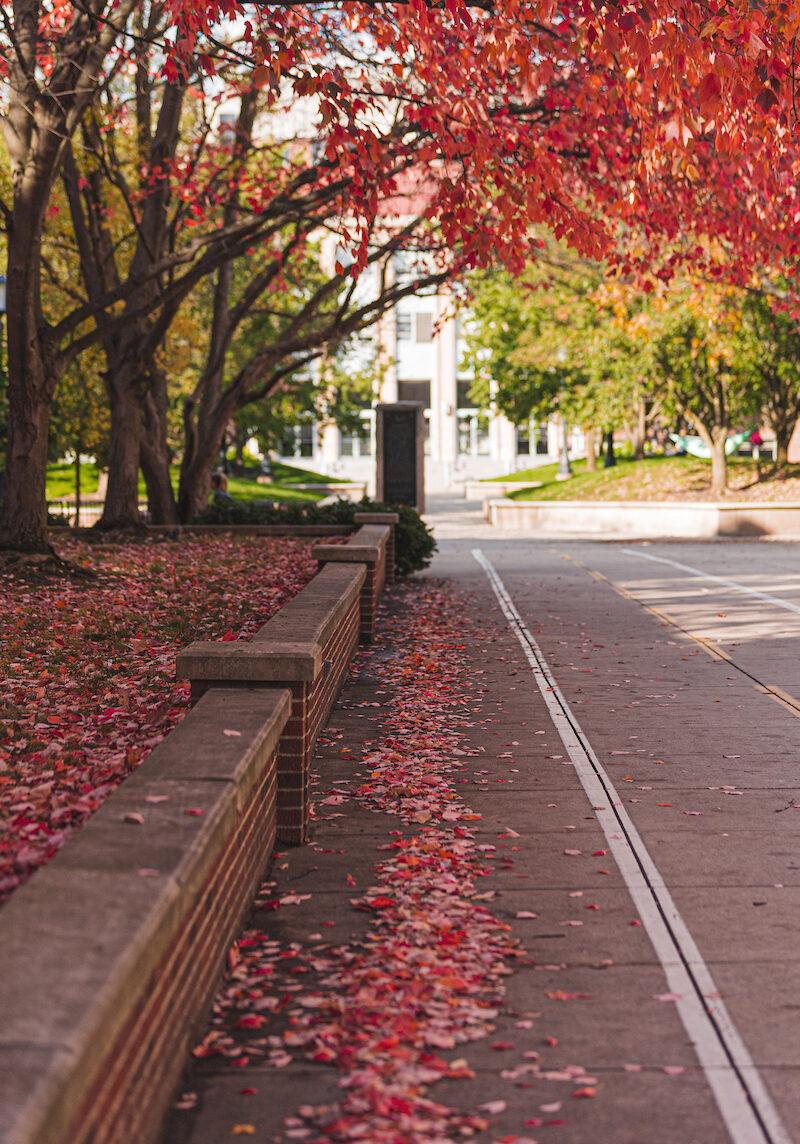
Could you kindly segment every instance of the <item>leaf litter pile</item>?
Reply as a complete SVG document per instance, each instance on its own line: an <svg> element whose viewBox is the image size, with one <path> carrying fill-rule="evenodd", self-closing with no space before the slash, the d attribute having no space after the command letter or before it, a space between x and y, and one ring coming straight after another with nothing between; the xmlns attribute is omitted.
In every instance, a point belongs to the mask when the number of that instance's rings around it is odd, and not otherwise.
<svg viewBox="0 0 800 1144"><path fill-rule="evenodd" d="M5 899L32 871L53 856L67 838L188 711L189 684L175 679L175 651L195 639L247 639L310 580L317 568L306 543L286 539L203 537L123 543L64 542L60 555L97 573L96 580L24 579L0 573L0 626L3 636L0 664L0 900Z"/></svg>
<svg viewBox="0 0 800 1144"><path fill-rule="evenodd" d="M369 1140L370 1144L440 1144L484 1131L506 1102L491 1100L467 1115L430 1098L427 1088L439 1079L474 1076L466 1057L446 1060L439 1054L488 1036L503 1000L505 979L525 954L508 927L490 914L476 881L492 871L474 834L479 819L455 790L470 751L461 729L469 718L464 649L464 602L431 581L406 586L400 620L384 622L374 649L360 654L356 667L378 677L393 698L381 715L380 737L365 744L358 769L362 780L353 792L334 791L318 801L317 814L334 816L349 797L366 810L389 816L384 858L373 867L374 884L351 905L370 914L368 936L335 946L312 933L309 944L280 942L266 930L248 929L231 952L228 974L216 999L210 1030L194 1051L198 1058L226 1057L230 1067L244 1068L251 1063L283 1068L299 1057L336 1066L342 1097L334 1104L301 1106L283 1124L283 1138L321 1143ZM275 900L275 882L264 883L257 905L266 910L295 904L310 896L290 892ZM513 1075L545 1076L532 1053ZM506 1144L535 1144L529 1136L503 1136ZM177 1108L193 1108L197 1094L185 1093ZM589 1082L580 1068L559 1079ZM254 1124L234 1125L234 1134L256 1133ZM243 1095L254 1093L243 1072ZM398 648L392 660L383 648Z"/></svg>

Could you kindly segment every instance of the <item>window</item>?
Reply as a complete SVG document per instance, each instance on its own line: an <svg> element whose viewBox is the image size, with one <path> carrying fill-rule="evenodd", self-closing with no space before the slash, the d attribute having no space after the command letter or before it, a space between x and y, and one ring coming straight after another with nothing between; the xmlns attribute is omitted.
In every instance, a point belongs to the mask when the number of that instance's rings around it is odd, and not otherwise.
<svg viewBox="0 0 800 1144"><path fill-rule="evenodd" d="M398 341L409 341L411 338L411 314L406 314L398 313L396 316L396 337Z"/></svg>
<svg viewBox="0 0 800 1144"><path fill-rule="evenodd" d="M340 445L339 454L343 457L368 457L372 455L372 440L374 424L374 414L372 410L368 410L361 414L361 426L354 431L348 430L340 430Z"/></svg>
<svg viewBox="0 0 800 1144"><path fill-rule="evenodd" d="M457 406L459 409L466 408L473 408L476 404L470 397L469 392L473 383L471 379L467 380L457 380Z"/></svg>
<svg viewBox="0 0 800 1144"><path fill-rule="evenodd" d="M462 412L458 418L457 451L460 456L487 456L490 452L489 417L485 414L476 411L468 413Z"/></svg>
<svg viewBox="0 0 800 1144"><path fill-rule="evenodd" d="M532 420L517 427L516 431L517 441L517 456L529 456L533 453L538 456L549 456L548 439L548 426L547 422L538 423Z"/></svg>
<svg viewBox="0 0 800 1144"><path fill-rule="evenodd" d="M281 456L289 458L294 457L310 458L314 455L315 435L315 428L313 423L308 422L287 429L285 435L282 440L280 450Z"/></svg>
<svg viewBox="0 0 800 1144"><path fill-rule="evenodd" d="M419 255L414 251L405 250L395 252L394 259L395 280L398 285L408 284L421 275L422 269L419 263Z"/></svg>
<svg viewBox="0 0 800 1144"><path fill-rule="evenodd" d="M398 399L401 401L413 401L422 403L424 409L429 409L431 404L431 384L430 380L410 380L406 381L400 380L398 383Z"/></svg>
<svg viewBox="0 0 800 1144"><path fill-rule="evenodd" d="M417 343L430 343L433 339L432 331L433 329L433 316L432 312L420 312L415 315L416 323L415 331L416 335L415 339Z"/></svg>

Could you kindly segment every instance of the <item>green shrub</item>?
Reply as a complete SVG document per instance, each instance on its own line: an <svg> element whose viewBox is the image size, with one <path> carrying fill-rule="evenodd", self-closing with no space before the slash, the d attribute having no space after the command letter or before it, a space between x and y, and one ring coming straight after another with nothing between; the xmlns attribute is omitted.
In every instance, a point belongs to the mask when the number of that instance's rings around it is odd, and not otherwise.
<svg viewBox="0 0 800 1144"><path fill-rule="evenodd" d="M400 518L395 531L395 570L397 575L404 576L427 567L430 563L436 548L432 532L414 509L408 506L389 505L364 499L356 503L341 498L327 505L275 505L270 502L238 502L211 504L197 515L194 523L224 525L266 525L353 524L356 512L397 512Z"/></svg>

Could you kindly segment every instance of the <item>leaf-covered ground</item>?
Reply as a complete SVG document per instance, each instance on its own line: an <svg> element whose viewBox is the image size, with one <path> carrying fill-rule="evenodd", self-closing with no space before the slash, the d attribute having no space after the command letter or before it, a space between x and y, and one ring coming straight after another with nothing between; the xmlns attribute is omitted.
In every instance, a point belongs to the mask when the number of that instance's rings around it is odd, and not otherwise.
<svg viewBox="0 0 800 1144"><path fill-rule="evenodd" d="M187 712L189 699L188 683L175 679L175 651L195 639L248 638L311 579L317 568L304 541L223 536L102 544L68 541L60 545L61 555L98 573L96 580L21 580L8 573L0 574L0 787L0 900L5 899L33 870L50 858L66 839Z"/></svg>
<svg viewBox="0 0 800 1144"><path fill-rule="evenodd" d="M216 999L211 1028L195 1051L196 1058L227 1058L229 1067L242 1070L242 1096L256 1092L247 1066L283 1068L294 1060L327 1063L338 1069L341 1097L334 1103L313 1103L313 1085L308 1101L283 1121L280 1139L329 1144L368 1140L370 1144L441 1144L485 1130L506 1102L490 1101L464 1113L429 1095L430 1086L440 1079L474 1077L466 1058L444 1059L441 1054L489 1037L504 999L504 980L524 953L508 926L492 915L479 881L491 872L491 846L478 844L479 819L464 799L465 757L474 754L465 736L470 723L470 684L462 642L465 600L430 582L402 587L403 605L391 628L384 620L378 642L357 660L356 673L368 671L379 694L393 694L379 713L378 737L364 743L362 756L353 762L354 789L341 786L326 790L323 770L315 813L319 819L340 817L342 804L352 799L358 813L376 814L374 830L387 832L382 857L372 868L373 884L350 902L372 919L365 937L340 944L325 939L326 911L335 907L322 896L318 902L320 933L310 934L311 944L279 941L268 927L247 930L229 957L230 971ZM310 896L293 892L275 897L275 882L264 883L256 908L284 911ZM584 1093L594 1095L580 1069L566 1077ZM256 1134L244 1107L235 1134ZM531 1053L521 1072L539 1073L538 1053ZM176 1107L191 1110L198 1095L186 1092ZM515 1135L515 1144L536 1144L527 1136ZM326 742L336 741L337 729L328 728Z"/></svg>

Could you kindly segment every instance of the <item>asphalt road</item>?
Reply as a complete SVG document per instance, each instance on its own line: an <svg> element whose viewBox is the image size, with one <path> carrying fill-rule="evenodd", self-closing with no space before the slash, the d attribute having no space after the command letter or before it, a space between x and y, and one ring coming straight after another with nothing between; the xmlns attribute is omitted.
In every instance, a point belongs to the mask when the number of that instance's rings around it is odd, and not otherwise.
<svg viewBox="0 0 800 1144"><path fill-rule="evenodd" d="M508 631L528 660L528 678L513 689L527 688L532 709L545 698L553 729L560 729L568 775L548 788L559 806L569 805L580 830L593 812L605 831L630 899L607 904L642 918L656 956L627 953L607 910L606 929L596 933L618 967L627 962L629 977L617 977L613 992L629 1023L624 1031L594 1015L594 1067L603 1067L602 1038L629 1037L631 1024L641 1024L654 1040L675 1041L674 1021L654 1014L635 985L637 973L660 962L665 984L650 994L678 1013L708 1089L679 1097L690 1124L696 1100L695 1129L664 1122L645 1127L646 1102L638 1101L633 1136L607 1125L608 1141L623 1138L644 1142L733 1140L738 1144L800 1140L800 723L800 553L796 545L770 542L671 542L597 543L492 538L482 527L460 530L450 521L432 570L476 591L492 582L503 598ZM709 1114L707 1093L715 1097L717 1116ZM554 860L542 852L542 869Z"/></svg>

